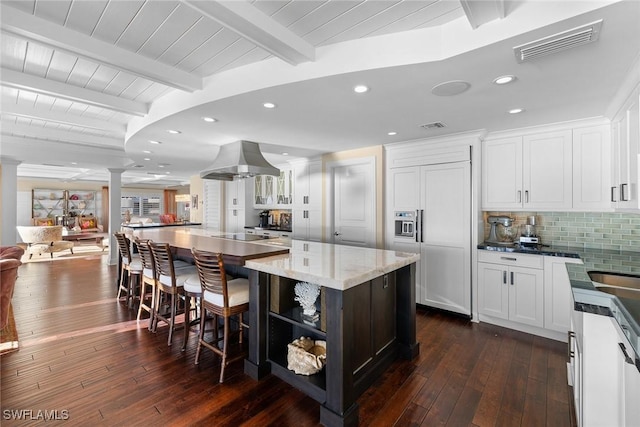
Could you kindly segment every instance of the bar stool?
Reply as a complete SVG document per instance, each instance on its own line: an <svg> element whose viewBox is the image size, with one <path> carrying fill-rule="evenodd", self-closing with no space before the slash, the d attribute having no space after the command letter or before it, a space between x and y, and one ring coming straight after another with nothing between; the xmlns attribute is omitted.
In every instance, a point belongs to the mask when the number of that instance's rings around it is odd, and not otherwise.
<svg viewBox="0 0 640 427"><path fill-rule="evenodd" d="M219 383L223 383L225 367L230 363L236 360L243 359L246 355L246 351L241 351L229 359L228 347L230 332L229 323L232 316L239 315L239 343L242 344L243 327L249 327L242 322L242 313L249 311L249 281L243 277L227 281L222 255L198 250L192 247L192 251L203 293L200 302L200 327L198 344L196 353L195 364L199 363L200 349L203 345L222 357ZM213 314L215 324L214 333L214 340L210 342L205 341L204 335L207 312ZM224 323L224 333L222 350L219 346L218 329L218 316L222 316Z"/></svg>
<svg viewBox="0 0 640 427"><path fill-rule="evenodd" d="M199 302L202 295L202 289L198 275L196 273L185 280L183 287L184 291L185 303L184 330L183 343L181 351L185 351L188 340L188 338L191 327L200 323L200 318L198 317L199 307ZM193 309L191 306L192 299L195 303ZM191 313L195 313L192 320Z"/></svg>
<svg viewBox="0 0 640 427"><path fill-rule="evenodd" d="M137 237L134 237L134 243L138 250L142 267L142 272L140 290L140 301L137 316L137 321L140 321L142 310L149 312L149 322L148 329L152 331L153 319L154 321L153 310L157 284L156 282L155 265L153 256L149 244L150 240L142 240Z"/></svg>
<svg viewBox="0 0 640 427"><path fill-rule="evenodd" d="M184 296L184 283L191 276L195 275L196 271L194 266L175 268L174 261L169 243L162 243L148 242L154 260L156 284L156 291L153 304L153 324L152 331L156 332L159 319L169 325L168 345L172 345L172 338L175 327L175 319L178 312L178 303ZM163 304L163 297L170 298L168 313L162 313L160 309Z"/></svg>
<svg viewBox="0 0 640 427"><path fill-rule="evenodd" d="M142 274L142 264L139 258L131 255L130 242L123 232L115 232L114 235L118 244L120 255L121 266L120 277L120 282L117 296L117 300L120 300L122 292L125 292L126 296L126 300L130 308L133 307L133 301L135 298L135 288L133 278L135 278L138 285Z"/></svg>

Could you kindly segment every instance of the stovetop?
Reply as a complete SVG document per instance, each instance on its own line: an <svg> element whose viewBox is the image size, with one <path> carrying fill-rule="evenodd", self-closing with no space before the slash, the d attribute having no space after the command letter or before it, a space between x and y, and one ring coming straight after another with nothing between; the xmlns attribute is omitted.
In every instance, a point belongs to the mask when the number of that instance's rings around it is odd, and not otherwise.
<svg viewBox="0 0 640 427"><path fill-rule="evenodd" d="M215 237L233 240L244 241L256 241L270 239L275 237L273 236L268 236L258 235L243 233L235 233L231 234L228 234Z"/></svg>

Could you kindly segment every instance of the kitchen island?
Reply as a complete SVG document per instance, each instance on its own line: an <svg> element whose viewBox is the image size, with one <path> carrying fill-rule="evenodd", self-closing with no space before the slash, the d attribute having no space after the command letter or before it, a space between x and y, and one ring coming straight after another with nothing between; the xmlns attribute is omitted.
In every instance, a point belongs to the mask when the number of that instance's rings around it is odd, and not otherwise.
<svg viewBox="0 0 640 427"><path fill-rule="evenodd" d="M260 379L271 373L299 389L320 403L320 422L327 426L358 425L358 407L356 400L388 367L398 356L408 359L414 358L419 353L419 345L416 341L415 264L419 259L419 254L291 240L289 253L260 259L248 260L244 266L249 269L250 289L249 357L245 362L245 373L255 379ZM287 368L287 344L302 336L326 342L327 365L319 373L308 376L295 374ZM294 298L294 289L297 282L307 282L319 285L321 290L317 305L320 314L317 320L305 318ZM279 243L277 239L255 244L268 246Z"/></svg>

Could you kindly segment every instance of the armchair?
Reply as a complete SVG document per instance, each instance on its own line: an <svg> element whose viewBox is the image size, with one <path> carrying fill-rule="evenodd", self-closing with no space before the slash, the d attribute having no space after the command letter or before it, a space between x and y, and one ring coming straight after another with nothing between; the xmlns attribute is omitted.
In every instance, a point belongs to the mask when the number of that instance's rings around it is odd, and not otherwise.
<svg viewBox="0 0 640 427"><path fill-rule="evenodd" d="M68 249L73 253L73 249L74 243L70 241L64 241L62 235L63 226L17 226L17 230L23 242L27 244L26 254L28 252L30 260L34 253L40 255L44 253L50 253L53 259L53 253Z"/></svg>
<svg viewBox="0 0 640 427"><path fill-rule="evenodd" d="M0 248L0 330L5 329L8 319L9 307L12 297L16 280L18 276L18 267L22 264L20 260L24 253L23 249L17 246L4 246Z"/></svg>

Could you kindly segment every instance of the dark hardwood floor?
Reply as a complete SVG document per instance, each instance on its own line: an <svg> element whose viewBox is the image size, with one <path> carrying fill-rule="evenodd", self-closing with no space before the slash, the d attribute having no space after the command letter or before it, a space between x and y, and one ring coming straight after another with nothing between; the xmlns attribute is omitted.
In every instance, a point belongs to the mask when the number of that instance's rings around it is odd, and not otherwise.
<svg viewBox="0 0 640 427"><path fill-rule="evenodd" d="M69 419L52 423L71 425L117 425L314 426L319 424L319 404L272 375L259 383L244 375L241 362L228 366L225 384L218 384L219 360L204 350L199 367L194 365L196 335L192 332L186 352L180 353L182 334L175 334L173 347L166 346L167 328L160 328L155 335L147 330L147 321L136 322L134 312L115 300L116 267L106 265L106 255L89 258L28 263L20 267L13 303L21 347L19 351L1 356L1 422L2 426L50 424L43 421L9 419L9 411L30 410L33 418L41 411L58 411L57 415ZM479 324L438 312L419 309L416 321L421 354L414 361L397 360L381 378L360 397L360 424L364 426L436 426L571 426L570 388L566 384L566 344L485 324Z"/></svg>

